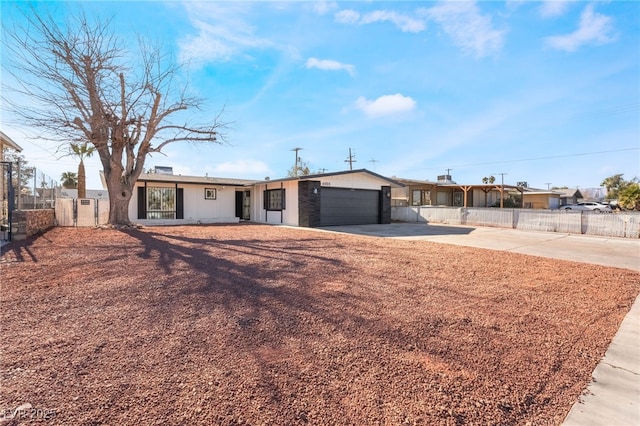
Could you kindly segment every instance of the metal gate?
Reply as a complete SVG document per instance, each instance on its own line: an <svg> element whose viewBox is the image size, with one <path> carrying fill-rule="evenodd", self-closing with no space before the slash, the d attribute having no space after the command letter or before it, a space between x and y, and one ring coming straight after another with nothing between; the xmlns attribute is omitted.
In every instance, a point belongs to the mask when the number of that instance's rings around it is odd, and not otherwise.
<svg viewBox="0 0 640 426"><path fill-rule="evenodd" d="M109 208L109 200L101 199L74 199L68 198L60 199L56 201L55 211L57 226L74 227L90 227L108 224Z"/></svg>
<svg viewBox="0 0 640 426"><path fill-rule="evenodd" d="M12 166L11 162L3 162L1 164L1 170L0 183L2 194L2 199L0 223L0 240L5 241L12 241L12 216L15 205L15 200L14 191L12 183Z"/></svg>

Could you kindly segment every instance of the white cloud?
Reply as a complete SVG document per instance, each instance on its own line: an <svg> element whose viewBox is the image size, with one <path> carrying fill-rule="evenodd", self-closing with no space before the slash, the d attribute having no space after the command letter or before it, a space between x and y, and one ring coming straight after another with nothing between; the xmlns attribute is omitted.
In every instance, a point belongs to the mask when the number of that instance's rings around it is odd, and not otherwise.
<svg viewBox="0 0 640 426"><path fill-rule="evenodd" d="M266 163L259 160L248 159L244 160L238 160L225 162L215 165L212 172L216 175L237 177L238 176L242 176L263 177L268 175L272 172Z"/></svg>
<svg viewBox="0 0 640 426"><path fill-rule="evenodd" d="M338 6L336 2L330 1L321 1L314 3L313 8L313 9L316 13L320 15L324 15L328 13L332 10L334 10L338 8Z"/></svg>
<svg viewBox="0 0 640 426"><path fill-rule="evenodd" d="M569 52L575 51L583 45L590 44L600 45L608 43L614 40L614 36L611 34L613 30L612 20L610 17L600 14L594 12L592 4L588 4L585 8L581 15L579 28L572 33L565 35L546 37L546 44L552 48Z"/></svg>
<svg viewBox="0 0 640 426"><path fill-rule="evenodd" d="M340 62L332 60L322 60L315 58L309 58L306 63L306 69L315 68L323 70L337 71L344 70L352 76L354 76L355 72L355 66L348 64L344 64Z"/></svg>
<svg viewBox="0 0 640 426"><path fill-rule="evenodd" d="M392 115L405 112L409 112L415 108L416 102L410 97L404 96L398 93L393 95L385 95L373 100L368 100L362 96L358 98L355 103L355 108L360 110L370 117L378 117L388 115Z"/></svg>
<svg viewBox="0 0 640 426"><path fill-rule="evenodd" d="M567 10L570 4L570 0L545 0L540 7L540 13L542 17L547 18L551 18L563 15Z"/></svg>
<svg viewBox="0 0 640 426"><path fill-rule="evenodd" d="M410 16L400 14L396 12L381 10L371 12L363 15L351 9L347 9L336 13L335 18L336 22L346 24L357 24L362 25L380 22L390 22L393 24L403 32L410 32L415 33L424 31L425 27L424 21Z"/></svg>
<svg viewBox="0 0 640 426"><path fill-rule="evenodd" d="M335 18L336 22L346 24L357 24L360 19L360 14L354 10L349 9L345 10L341 10L335 14Z"/></svg>
<svg viewBox="0 0 640 426"><path fill-rule="evenodd" d="M198 33L188 35L178 41L181 60L187 62L200 63L219 60L228 61L233 56L244 50L251 48L261 48L274 47L270 41L256 36L254 27L246 22L243 16L246 12L245 5L236 3L202 2L186 2L185 6L195 29Z"/></svg>
<svg viewBox="0 0 640 426"><path fill-rule="evenodd" d="M415 33L424 31L425 27L425 23L421 20L416 19L408 16L399 14L391 11L374 11L363 16L361 20L361 24L366 24L378 22L391 22L403 32L410 32Z"/></svg>
<svg viewBox="0 0 640 426"><path fill-rule="evenodd" d="M454 43L465 51L474 53L478 57L483 57L500 50L504 44L505 30L494 30L490 17L481 15L475 2L445 2L428 9L421 9L421 13L441 25L445 33L451 37Z"/></svg>

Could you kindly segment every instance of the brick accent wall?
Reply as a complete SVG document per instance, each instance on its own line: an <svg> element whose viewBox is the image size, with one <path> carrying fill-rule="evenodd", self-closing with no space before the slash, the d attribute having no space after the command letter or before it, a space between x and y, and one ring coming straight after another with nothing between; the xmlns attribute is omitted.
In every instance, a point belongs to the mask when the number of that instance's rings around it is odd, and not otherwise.
<svg viewBox="0 0 640 426"><path fill-rule="evenodd" d="M12 212L12 222L14 226L14 233L18 235L23 235L29 237L44 231L54 226L55 222L55 213L53 209L40 209L36 210L17 210Z"/></svg>
<svg viewBox="0 0 640 426"><path fill-rule="evenodd" d="M380 193L380 224L391 224L391 186L382 186Z"/></svg>
<svg viewBox="0 0 640 426"><path fill-rule="evenodd" d="M299 227L316 227L320 226L320 205L321 183L320 181L300 181L298 184L298 201Z"/></svg>

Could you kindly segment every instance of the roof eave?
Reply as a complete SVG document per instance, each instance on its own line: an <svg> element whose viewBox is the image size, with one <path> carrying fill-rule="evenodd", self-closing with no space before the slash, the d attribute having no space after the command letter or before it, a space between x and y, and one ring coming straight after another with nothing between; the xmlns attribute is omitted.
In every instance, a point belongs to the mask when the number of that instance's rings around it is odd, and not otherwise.
<svg viewBox="0 0 640 426"><path fill-rule="evenodd" d="M3 132L0 129L0 137L2 144L7 146L18 152L22 152L22 148Z"/></svg>

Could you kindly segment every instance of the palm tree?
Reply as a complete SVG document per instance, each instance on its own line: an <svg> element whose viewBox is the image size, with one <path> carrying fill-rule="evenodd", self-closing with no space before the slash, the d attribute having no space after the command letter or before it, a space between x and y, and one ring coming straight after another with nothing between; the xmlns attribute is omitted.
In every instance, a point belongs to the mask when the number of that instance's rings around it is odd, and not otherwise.
<svg viewBox="0 0 640 426"><path fill-rule="evenodd" d="M76 189L78 185L78 181L77 174L74 172L63 172L60 180L64 189Z"/></svg>
<svg viewBox="0 0 640 426"><path fill-rule="evenodd" d="M88 146L86 142L84 143L71 143L70 146L73 155L77 156L81 160L78 167L77 180L77 187L78 191L77 198L86 198L86 177L84 165L83 160L91 156L95 150L95 146Z"/></svg>

